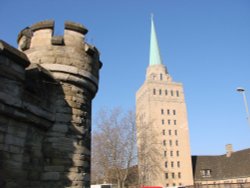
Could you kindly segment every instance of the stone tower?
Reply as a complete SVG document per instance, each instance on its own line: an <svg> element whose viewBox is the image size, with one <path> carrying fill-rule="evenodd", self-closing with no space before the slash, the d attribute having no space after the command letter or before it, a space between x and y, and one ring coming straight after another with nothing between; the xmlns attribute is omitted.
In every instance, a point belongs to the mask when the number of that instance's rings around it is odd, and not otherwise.
<svg viewBox="0 0 250 188"><path fill-rule="evenodd" d="M139 160L139 170L140 184L150 186L164 186L162 187L177 186L192 185L193 181L190 149L188 124L186 106L184 96L183 87L181 83L173 82L171 77L162 62L156 35L154 23L152 18L151 23L150 59L150 60L146 75L146 80L136 94L137 133Z"/></svg>
<svg viewBox="0 0 250 188"><path fill-rule="evenodd" d="M54 36L54 21L43 21L35 24L21 32L18 38L19 49L26 54L32 65L41 67L49 71L62 89L58 90L54 99L55 103L54 111L55 115L55 122L46 134L44 142L44 155L46 160L44 169L48 169L42 176L43 180L58 180L58 184L64 185L68 183L73 187L89 187L90 181L90 157L91 135L91 103L97 91L98 86L99 72L101 65L99 61L99 53L96 48L86 43L84 40L87 29L82 25L71 22L65 22L65 30L63 36Z"/></svg>
<svg viewBox="0 0 250 188"><path fill-rule="evenodd" d="M18 50L10 46L3 41L0 41L0 65L1 69L0 78L0 129L0 155L1 159L0 164L0 186L9 187L23 187L52 188L73 187L75 188L90 187L91 143L91 109L92 101L98 89L99 71L102 65L99 59L99 52L95 47L88 44L84 41L87 30L83 25L71 22L65 22L65 27L63 36L54 36L54 21L49 20L40 22L26 28L19 33L18 40Z"/></svg>

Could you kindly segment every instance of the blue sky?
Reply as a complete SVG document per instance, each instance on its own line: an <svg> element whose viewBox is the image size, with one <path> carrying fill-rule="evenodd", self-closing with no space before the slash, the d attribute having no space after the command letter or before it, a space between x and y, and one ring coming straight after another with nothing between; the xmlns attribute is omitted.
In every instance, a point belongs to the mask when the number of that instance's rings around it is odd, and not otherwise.
<svg viewBox="0 0 250 188"><path fill-rule="evenodd" d="M236 92L236 87L241 86L246 89L246 94L250 101L250 0L244 0L112 0L93 0L89 1L83 0L49 0L37 1L27 0L23 1L15 0L1 0L0 7L0 38L16 47L16 40L18 32L25 27L42 20L52 19L56 20L56 35L63 34L63 23L67 20L81 23L88 28L87 41L97 47L101 53L102 67L99 91L93 102L93 125L96 112L103 107L111 108L119 106L126 110L135 108L135 93L144 81L149 59L150 14L154 12L154 19L163 61L174 80L183 83L188 111L192 155L202 155L225 154L225 144L232 143L234 150L250 148L250 127L247 123L245 110L242 95Z"/></svg>

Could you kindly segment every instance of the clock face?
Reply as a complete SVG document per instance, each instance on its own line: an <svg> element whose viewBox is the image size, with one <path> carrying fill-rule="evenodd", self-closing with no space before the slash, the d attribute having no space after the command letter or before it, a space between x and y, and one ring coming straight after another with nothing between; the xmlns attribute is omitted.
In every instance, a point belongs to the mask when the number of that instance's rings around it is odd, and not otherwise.
<svg viewBox="0 0 250 188"><path fill-rule="evenodd" d="M152 80L155 80L156 78L156 74L152 73L150 76Z"/></svg>

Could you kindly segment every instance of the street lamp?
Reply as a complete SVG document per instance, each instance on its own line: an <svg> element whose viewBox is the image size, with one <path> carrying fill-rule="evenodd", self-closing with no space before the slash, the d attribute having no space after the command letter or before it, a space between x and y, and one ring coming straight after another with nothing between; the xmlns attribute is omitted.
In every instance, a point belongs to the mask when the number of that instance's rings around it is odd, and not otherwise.
<svg viewBox="0 0 250 188"><path fill-rule="evenodd" d="M237 90L238 92L242 93L243 97L246 110L247 115L247 119L250 126L250 118L249 111L248 107L247 100L245 93L245 89L241 87L238 87Z"/></svg>

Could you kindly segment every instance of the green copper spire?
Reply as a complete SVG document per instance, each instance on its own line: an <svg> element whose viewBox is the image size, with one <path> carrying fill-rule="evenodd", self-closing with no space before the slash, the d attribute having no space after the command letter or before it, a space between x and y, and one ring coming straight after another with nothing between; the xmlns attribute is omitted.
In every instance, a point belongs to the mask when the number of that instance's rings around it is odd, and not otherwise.
<svg viewBox="0 0 250 188"><path fill-rule="evenodd" d="M151 30L150 47L150 60L149 64L150 66L153 65L162 64L162 62L160 54L160 50L158 44L155 28L153 19L153 15L151 15Z"/></svg>

